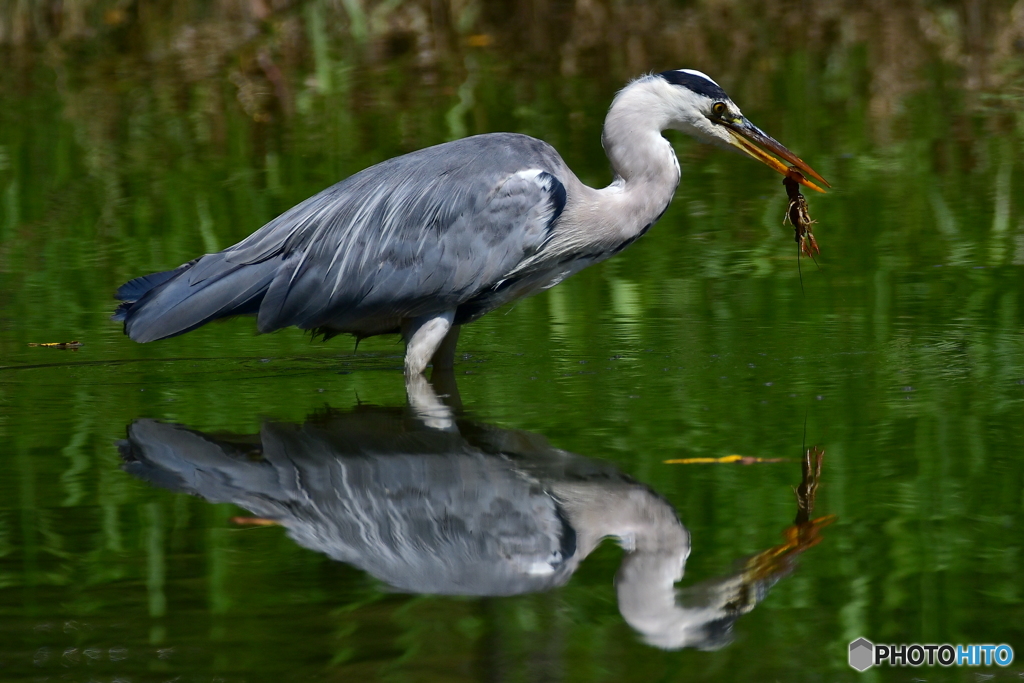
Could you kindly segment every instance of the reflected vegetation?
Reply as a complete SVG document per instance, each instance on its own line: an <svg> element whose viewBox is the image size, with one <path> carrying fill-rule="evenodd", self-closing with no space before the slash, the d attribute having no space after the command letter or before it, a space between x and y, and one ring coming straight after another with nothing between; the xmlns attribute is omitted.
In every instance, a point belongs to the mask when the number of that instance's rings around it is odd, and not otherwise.
<svg viewBox="0 0 1024 683"><path fill-rule="evenodd" d="M212 503L234 503L258 517L236 519L240 524L280 524L297 544L355 566L400 592L503 597L563 586L603 539L614 538L625 552L615 580L619 612L647 643L666 649L716 649L730 643L733 622L763 600L772 586L793 570L795 557L821 541L820 530L834 518L811 519L824 453L817 448L805 451L794 524L785 530L786 542L739 563L736 573L703 581L677 594L675 584L681 580L691 551L690 536L670 504L653 490L606 463L553 447L540 435L500 428L458 415L437 426L437 407L427 417L415 406L405 409L361 405L350 411L325 409L300 424L265 421L258 435L209 434L149 419L132 422L119 446L126 472L157 486L202 497Z"/></svg>

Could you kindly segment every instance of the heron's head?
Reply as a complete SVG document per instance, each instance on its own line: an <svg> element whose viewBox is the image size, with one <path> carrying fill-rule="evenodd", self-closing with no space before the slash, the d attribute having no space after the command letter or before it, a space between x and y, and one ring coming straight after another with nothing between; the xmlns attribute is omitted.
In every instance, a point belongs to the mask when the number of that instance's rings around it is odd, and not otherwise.
<svg viewBox="0 0 1024 683"><path fill-rule="evenodd" d="M658 86L669 107L669 127L687 133L701 141L736 150L761 162L784 175L790 175L789 168L781 159L829 187L824 178L784 146L752 124L720 86L707 75L695 70L683 69L664 72L651 77L663 81L666 86ZM806 186L820 192L825 191L799 174L794 174L794 179Z"/></svg>

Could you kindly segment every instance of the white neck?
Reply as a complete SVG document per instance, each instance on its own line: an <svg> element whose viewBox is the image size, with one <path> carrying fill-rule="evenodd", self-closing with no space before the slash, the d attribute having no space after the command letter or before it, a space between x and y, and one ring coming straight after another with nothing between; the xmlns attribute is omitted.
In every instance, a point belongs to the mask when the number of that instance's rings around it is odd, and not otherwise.
<svg viewBox="0 0 1024 683"><path fill-rule="evenodd" d="M660 133L675 124L671 115L672 104L668 96L670 86L661 79L648 77L631 83L618 93L605 120L602 142L614 174L613 183L602 189L581 188L581 200L574 206L568 207L562 219L566 229L561 235L565 251L593 251L595 247L604 250L610 255L619 247L641 235L669 206L680 179L680 168L671 144Z"/></svg>
<svg viewBox="0 0 1024 683"><path fill-rule="evenodd" d="M602 144L611 163L615 178L611 186L622 185L628 187L642 184L657 186L670 198L679 182L679 166L672 147L660 133L672 126L672 118L665 90L670 87L659 78L646 78L629 84L617 94L606 117L602 137Z"/></svg>
<svg viewBox="0 0 1024 683"><path fill-rule="evenodd" d="M569 199L551 239L544 250L522 262L517 270L524 271L540 266L543 277L536 281L540 288L550 287L580 269L610 256L639 236L657 220L668 207L680 180L680 168L672 146L660 133L669 128L681 130L703 141L713 141L701 125L710 126L702 115L689 120L680 117L685 112L699 112L695 94L684 88L673 86L660 77L648 76L632 82L617 94L606 117L602 140L614 174L613 183L602 189L587 188L573 176L566 179L574 186L568 189ZM557 264L552 271L542 270L550 263Z"/></svg>

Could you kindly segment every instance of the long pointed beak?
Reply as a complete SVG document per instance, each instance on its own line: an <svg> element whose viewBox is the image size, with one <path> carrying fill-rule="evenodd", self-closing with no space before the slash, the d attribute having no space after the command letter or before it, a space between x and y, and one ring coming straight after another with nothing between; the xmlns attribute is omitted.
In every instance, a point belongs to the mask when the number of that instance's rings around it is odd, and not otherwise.
<svg viewBox="0 0 1024 683"><path fill-rule="evenodd" d="M806 175L812 176L826 186L832 186L806 163L773 138L762 131L744 117L734 122L720 120L716 121L725 126L731 135L731 143L744 153L758 160L785 176L790 177L789 167L771 154L783 159ZM797 174L791 174L797 182L813 190L824 193L824 189L803 177L796 178Z"/></svg>

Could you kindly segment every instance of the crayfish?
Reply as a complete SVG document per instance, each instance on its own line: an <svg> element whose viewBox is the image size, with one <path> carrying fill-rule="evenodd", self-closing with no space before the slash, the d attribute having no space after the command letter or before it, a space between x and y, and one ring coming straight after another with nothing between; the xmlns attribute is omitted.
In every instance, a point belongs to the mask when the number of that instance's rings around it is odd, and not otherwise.
<svg viewBox="0 0 1024 683"><path fill-rule="evenodd" d="M792 165L783 181L790 201L784 219L784 223L788 221L794 228L795 240L798 246L798 272L800 272L799 258L801 253L817 262L815 256L821 253L810 226L817 221L810 219L806 200L799 190L799 181L805 177ZM800 275L801 289L803 288L802 273Z"/></svg>

